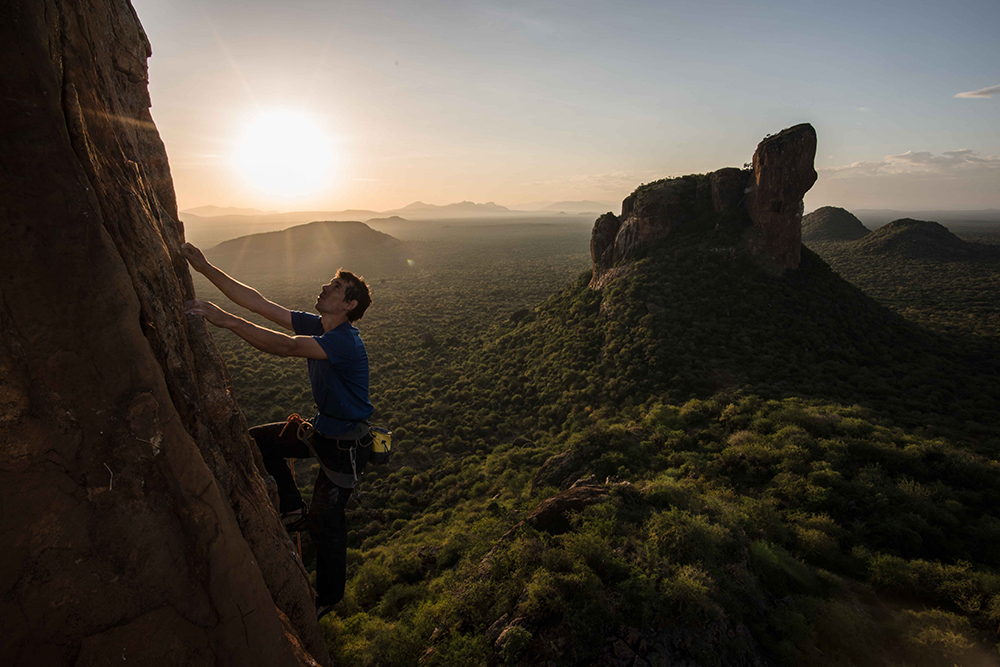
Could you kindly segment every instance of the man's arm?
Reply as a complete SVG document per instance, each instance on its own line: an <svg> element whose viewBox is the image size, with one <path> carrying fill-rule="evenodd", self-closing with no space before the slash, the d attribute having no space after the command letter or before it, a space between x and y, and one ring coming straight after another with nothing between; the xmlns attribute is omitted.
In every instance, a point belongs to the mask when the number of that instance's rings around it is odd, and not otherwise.
<svg viewBox="0 0 1000 667"><path fill-rule="evenodd" d="M293 330L290 310L265 298L255 289L237 281L216 267L209 263L200 249L189 243L183 243L181 247L181 251L193 269L201 273L213 283L225 296L238 305L258 314L287 329Z"/></svg>
<svg viewBox="0 0 1000 667"><path fill-rule="evenodd" d="M328 359L327 355L312 336L291 336L259 326L229 313L211 303L195 299L185 303L184 308L186 314L202 316L215 326L228 329L256 348L267 353L287 357L302 357L312 359Z"/></svg>

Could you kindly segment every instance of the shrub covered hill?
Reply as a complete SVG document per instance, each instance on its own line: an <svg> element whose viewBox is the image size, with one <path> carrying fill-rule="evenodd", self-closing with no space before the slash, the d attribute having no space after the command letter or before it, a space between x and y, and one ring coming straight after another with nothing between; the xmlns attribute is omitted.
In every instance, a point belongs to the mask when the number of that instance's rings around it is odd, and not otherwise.
<svg viewBox="0 0 1000 667"><path fill-rule="evenodd" d="M835 271L882 304L902 314L909 320L960 339L961 344L968 347L997 347L1000 343L1000 293L997 289L997 277L1000 270L1000 234L984 232L966 234L961 238L937 222L898 219L854 241L828 238L808 240L809 247L822 257ZM803 235L805 241L805 217Z"/></svg>
<svg viewBox="0 0 1000 667"><path fill-rule="evenodd" d="M768 138L759 145L752 170L729 170L645 184L624 201L622 215L605 214L594 226L593 269L524 316L499 324L467 353L431 352L424 380L385 379L378 418L407 423L398 434L398 467L366 474L368 490L353 513L354 537L347 597L326 627L336 659L360 665L997 665L996 634L1000 613L1000 466L997 462L997 364L902 319L865 296L798 243L802 195L811 184L815 133L805 124Z"/></svg>
<svg viewBox="0 0 1000 667"><path fill-rule="evenodd" d="M375 230L362 222L350 221L318 221L294 226L284 230L247 235L223 242L207 250L205 255L219 267L232 274L261 279L284 277L294 281L306 278L327 280L343 264L350 264L358 273L391 274L406 266L405 243L391 236Z"/></svg>
<svg viewBox="0 0 1000 667"><path fill-rule="evenodd" d="M910 259L929 259L940 260L973 259L983 257L1000 257L995 247L962 240L945 227L937 222L916 220L906 218L893 221L853 245L852 252L874 256L895 256Z"/></svg>
<svg viewBox="0 0 1000 667"><path fill-rule="evenodd" d="M807 243L814 241L851 241L859 239L867 235L869 231L860 220L848 211L842 208L830 206L824 206L803 217L802 222L802 241Z"/></svg>

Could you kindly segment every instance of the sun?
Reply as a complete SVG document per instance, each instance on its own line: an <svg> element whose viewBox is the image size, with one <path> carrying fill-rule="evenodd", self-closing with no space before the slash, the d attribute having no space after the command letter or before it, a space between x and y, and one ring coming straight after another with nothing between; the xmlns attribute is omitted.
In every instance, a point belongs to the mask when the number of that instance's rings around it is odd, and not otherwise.
<svg viewBox="0 0 1000 667"><path fill-rule="evenodd" d="M235 167L249 185L267 194L286 197L309 194L324 189L329 182L334 163L332 146L328 136L314 119L305 113L293 111L270 111L258 115L247 125L234 156Z"/></svg>

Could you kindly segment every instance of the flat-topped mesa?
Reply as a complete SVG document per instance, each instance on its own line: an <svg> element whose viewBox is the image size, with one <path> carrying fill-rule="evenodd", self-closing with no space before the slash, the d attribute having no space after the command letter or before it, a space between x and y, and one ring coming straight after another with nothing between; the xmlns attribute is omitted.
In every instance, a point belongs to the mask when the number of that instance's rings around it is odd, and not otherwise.
<svg viewBox="0 0 1000 667"><path fill-rule="evenodd" d="M594 274L590 286L599 289L631 262L643 256L649 248L675 231L713 230L724 224L744 231L738 250L749 253L766 266L779 270L798 268L800 262L802 198L817 178L813 165L816 147L816 133L810 124L800 124L763 139L753 157L753 169L724 168L708 174L666 179L642 185L623 201L621 216L606 213L596 221L592 235L591 246Z"/></svg>

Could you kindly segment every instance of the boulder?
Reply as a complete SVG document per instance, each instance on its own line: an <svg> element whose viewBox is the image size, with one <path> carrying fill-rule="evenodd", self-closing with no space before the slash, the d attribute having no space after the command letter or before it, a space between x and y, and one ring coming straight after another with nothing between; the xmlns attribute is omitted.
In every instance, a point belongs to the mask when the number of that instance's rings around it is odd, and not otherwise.
<svg viewBox="0 0 1000 667"><path fill-rule="evenodd" d="M569 513L580 511L587 506L600 500L610 492L614 485L596 483L590 479L578 481L567 490L562 492L543 501L526 516L525 522L537 529L554 534L566 532L570 528Z"/></svg>
<svg viewBox="0 0 1000 667"><path fill-rule="evenodd" d="M14 0L0 4L0 54L3 58L0 133L0 405L0 538L3 542L0 665L140 664L309 665L328 662L327 648L317 623L309 580L273 507L257 453L232 392L230 379L204 322L183 316L182 303L193 296L191 279L178 247L183 240L165 150L150 116L146 64L151 48L128 0Z"/></svg>

